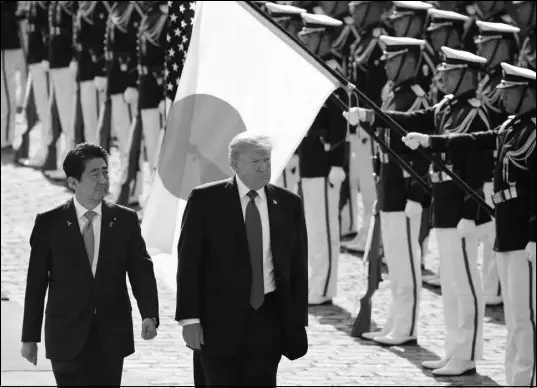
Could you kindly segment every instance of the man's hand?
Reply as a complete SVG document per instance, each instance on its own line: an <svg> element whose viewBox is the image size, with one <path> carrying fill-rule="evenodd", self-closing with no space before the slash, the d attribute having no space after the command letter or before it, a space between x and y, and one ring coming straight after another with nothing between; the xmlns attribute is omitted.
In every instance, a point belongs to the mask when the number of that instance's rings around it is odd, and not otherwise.
<svg viewBox="0 0 537 388"><path fill-rule="evenodd" d="M78 68L78 64L76 60L72 60L70 63L69 68L73 75L73 77L75 77L77 73Z"/></svg>
<svg viewBox="0 0 537 388"><path fill-rule="evenodd" d="M142 339L146 340L150 340L154 339L157 335L157 329L155 323L152 318L145 318L142 323L142 330L141 335Z"/></svg>
<svg viewBox="0 0 537 388"><path fill-rule="evenodd" d="M106 90L107 84L107 79L106 77L96 76L94 79L94 84L98 91L103 92Z"/></svg>
<svg viewBox="0 0 537 388"><path fill-rule="evenodd" d="M42 60L41 63L41 65L44 71L47 72L49 71L49 61L45 60Z"/></svg>
<svg viewBox="0 0 537 388"><path fill-rule="evenodd" d="M475 233L476 229L476 224L474 220L466 219L462 218L459 222L457 226L457 229L461 237L464 238L469 237Z"/></svg>
<svg viewBox="0 0 537 388"><path fill-rule="evenodd" d="M345 118L352 126L356 125L361 121L367 121L367 109L356 107L351 107L349 111L345 111L342 113Z"/></svg>
<svg viewBox="0 0 537 388"><path fill-rule="evenodd" d="M124 93L124 99L127 104L133 104L138 102L138 91L137 89L132 87L128 87Z"/></svg>
<svg viewBox="0 0 537 388"><path fill-rule="evenodd" d="M165 100L161 100L158 106L159 113L163 115L166 113L166 104Z"/></svg>
<svg viewBox="0 0 537 388"><path fill-rule="evenodd" d="M493 182L487 182L485 183L484 184L483 189L485 200L488 205L492 207L494 207L494 202L493 204L492 197L494 192L493 187Z"/></svg>
<svg viewBox="0 0 537 388"><path fill-rule="evenodd" d="M37 343L33 342L24 342L23 344L22 342L21 353L22 357L23 357L35 366L37 365L37 360L38 350Z"/></svg>
<svg viewBox="0 0 537 388"><path fill-rule="evenodd" d="M412 218L422 214L422 205L419 203L414 201L408 200L407 200L405 208L405 214L408 218Z"/></svg>
<svg viewBox="0 0 537 388"><path fill-rule="evenodd" d="M428 135L420 134L422 133L411 132L402 138L402 140L409 149L415 150L420 146L424 148L430 147L429 146L429 137Z"/></svg>
<svg viewBox="0 0 537 388"><path fill-rule="evenodd" d="M525 251L529 261L530 261L534 264L535 264L536 258L536 242L529 241L526 246L525 249Z"/></svg>
<svg viewBox="0 0 537 388"><path fill-rule="evenodd" d="M203 331L200 323L194 323L192 324L188 324L183 327L183 337L187 346L188 347L194 350L201 350L201 347L204 343L203 336Z"/></svg>
<svg viewBox="0 0 537 388"><path fill-rule="evenodd" d="M331 167L328 178L329 182L334 185L339 184L340 184L345 180L346 176L345 172L344 172L343 168L339 167Z"/></svg>

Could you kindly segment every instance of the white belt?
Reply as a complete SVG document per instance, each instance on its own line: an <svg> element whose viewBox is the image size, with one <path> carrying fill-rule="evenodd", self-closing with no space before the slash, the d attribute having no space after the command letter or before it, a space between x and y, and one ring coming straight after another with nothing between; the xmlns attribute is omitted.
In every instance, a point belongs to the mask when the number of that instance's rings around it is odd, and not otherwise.
<svg viewBox="0 0 537 388"><path fill-rule="evenodd" d="M516 189L516 186L512 185L507 189L494 193L492 197L492 200L495 205L505 202L509 200L514 199L519 197L518 193Z"/></svg>

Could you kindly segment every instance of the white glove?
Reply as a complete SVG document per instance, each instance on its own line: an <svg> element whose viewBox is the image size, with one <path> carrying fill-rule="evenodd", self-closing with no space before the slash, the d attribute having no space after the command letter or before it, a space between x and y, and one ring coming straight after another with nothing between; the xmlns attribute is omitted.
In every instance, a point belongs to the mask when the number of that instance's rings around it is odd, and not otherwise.
<svg viewBox="0 0 537 388"><path fill-rule="evenodd" d="M429 137L428 135L420 134L422 133L411 132L402 138L402 140L409 149L416 150L420 145L424 148L430 147L429 146Z"/></svg>
<svg viewBox="0 0 537 388"><path fill-rule="evenodd" d="M529 241L526 246L525 249L525 251L529 261L530 261L534 264L535 264L536 258L536 242Z"/></svg>
<svg viewBox="0 0 537 388"><path fill-rule="evenodd" d="M406 202L405 210L405 214L408 218L412 218L421 215L422 211L422 205L419 203L414 201L408 200Z"/></svg>
<svg viewBox="0 0 537 388"><path fill-rule="evenodd" d="M43 60L42 59L41 64L45 72L48 72L50 67L49 66L49 61L45 60Z"/></svg>
<svg viewBox="0 0 537 388"><path fill-rule="evenodd" d="M352 125L357 125L359 121L367 121L367 116L368 110L363 108L356 107L352 107L349 112L345 111L342 113L345 118Z"/></svg>
<svg viewBox="0 0 537 388"><path fill-rule="evenodd" d="M339 184L341 184L345 179L346 175L342 167L332 167L329 174L328 178L330 183L334 185Z"/></svg>
<svg viewBox="0 0 537 388"><path fill-rule="evenodd" d="M167 112L165 112L166 107L166 103L165 100L164 100L160 101L160 102L158 106L159 113L163 115Z"/></svg>
<svg viewBox="0 0 537 388"><path fill-rule="evenodd" d="M107 78L105 77L96 76L94 79L94 84L98 91L103 92L106 90L107 84Z"/></svg>
<svg viewBox="0 0 537 388"><path fill-rule="evenodd" d="M462 218L459 222L457 226L457 229L459 233L462 238L466 238L471 236L475 233L476 229L476 225L474 220L471 220Z"/></svg>
<svg viewBox="0 0 537 388"><path fill-rule="evenodd" d="M78 64L76 60L72 60L70 63L69 68L73 75L73 76L77 76L76 75L78 68Z"/></svg>
<svg viewBox="0 0 537 388"><path fill-rule="evenodd" d="M493 183L491 182L486 182L483 187L483 190L486 203L491 206L494 207L494 205L492 201L492 197L494 192L493 189Z"/></svg>
<svg viewBox="0 0 537 388"><path fill-rule="evenodd" d="M124 93L124 99L127 104L130 104L137 103L138 99L138 91L137 89L132 87L128 87Z"/></svg>

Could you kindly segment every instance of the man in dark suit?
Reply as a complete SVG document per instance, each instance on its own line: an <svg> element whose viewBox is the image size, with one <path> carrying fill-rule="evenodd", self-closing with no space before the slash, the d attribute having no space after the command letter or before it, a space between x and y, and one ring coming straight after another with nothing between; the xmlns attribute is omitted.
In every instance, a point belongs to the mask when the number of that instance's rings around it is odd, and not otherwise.
<svg viewBox="0 0 537 388"><path fill-rule="evenodd" d="M151 259L146 250L136 213L129 209L103 201L109 187L107 151L94 144L83 143L78 145L67 154L63 166L70 187L74 192L74 197L65 204L37 216L30 240L31 248L26 289L22 336L22 356L35 365L37 361L37 343L41 341L41 331L45 294L49 288L45 322L45 339L46 357L50 359L58 386L120 386L124 358L134 352L133 327L130 299L125 280L127 273L142 317L142 339L154 339L159 322L157 288Z"/></svg>
<svg viewBox="0 0 537 388"><path fill-rule="evenodd" d="M206 384L210 386L276 386L277 368L282 355L290 359L302 357L307 351L307 340L305 328L307 324L307 235L302 204L298 196L282 188L269 184L271 176L271 144L268 137L244 131L232 140L229 147L229 162L236 175L231 179L199 186L191 192L184 214L178 249L177 306L175 318L183 327L183 336L188 347L194 350L200 362L194 366L201 366Z"/></svg>

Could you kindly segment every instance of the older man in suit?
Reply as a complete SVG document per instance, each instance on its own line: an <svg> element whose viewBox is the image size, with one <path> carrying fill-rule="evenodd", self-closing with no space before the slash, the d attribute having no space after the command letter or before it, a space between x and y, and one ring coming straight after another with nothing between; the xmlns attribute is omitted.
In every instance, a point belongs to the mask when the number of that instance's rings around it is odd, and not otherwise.
<svg viewBox="0 0 537 388"><path fill-rule="evenodd" d="M233 178L196 187L191 193L185 210L178 248L177 304L175 319L183 326L183 336L188 347L194 350L200 361L195 366L201 366L206 384L210 386L276 386L277 368L282 355L290 359L299 358L307 352L307 340L305 328L307 324L307 236L303 209L300 197L286 190L269 184L271 176L271 144L269 138L244 131L232 140L229 147L229 162L235 174Z"/></svg>
<svg viewBox="0 0 537 388"><path fill-rule="evenodd" d="M30 240L32 249L29 262L22 334L22 356L35 365L37 361L37 344L41 338L45 293L49 288L45 322L45 346L58 386L120 386L124 358L134 352L133 327L130 299L125 280L127 273L142 317L142 338L147 340L155 337L159 321L157 288L151 259L147 252L136 213L129 209L109 203L103 200L109 189L107 152L96 144L84 143L78 145L67 154L63 166L70 187L74 192L74 197L57 208L38 214Z"/></svg>

